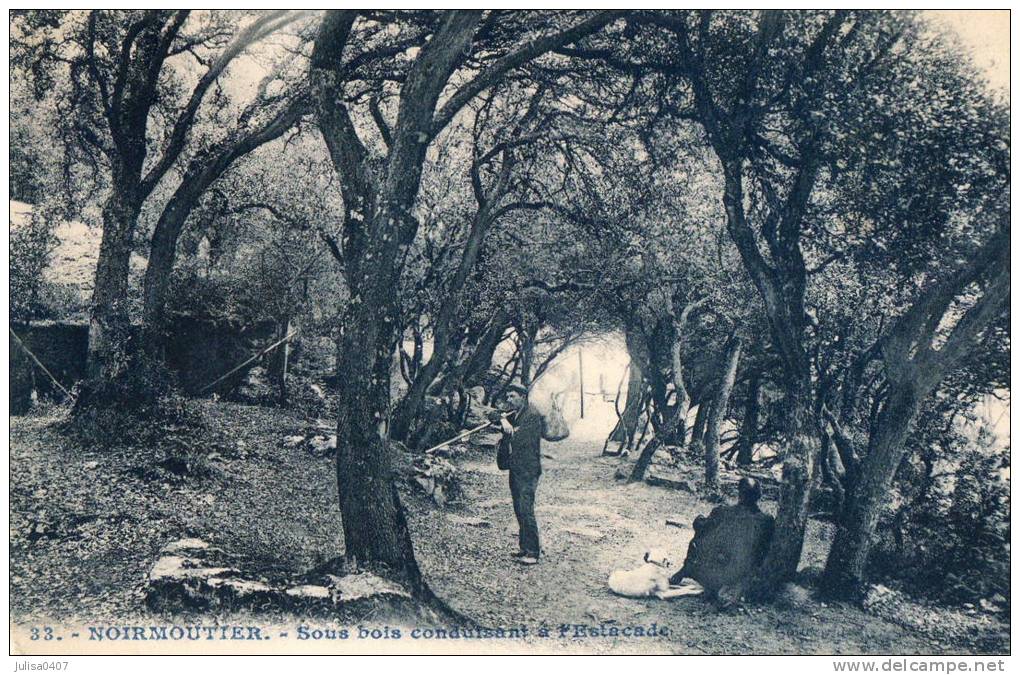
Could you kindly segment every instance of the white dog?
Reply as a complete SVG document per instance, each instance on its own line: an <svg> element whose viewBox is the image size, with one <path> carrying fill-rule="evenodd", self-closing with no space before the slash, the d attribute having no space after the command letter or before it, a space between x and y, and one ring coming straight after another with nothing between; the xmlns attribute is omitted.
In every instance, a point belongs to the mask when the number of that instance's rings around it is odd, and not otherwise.
<svg viewBox="0 0 1020 675"><path fill-rule="evenodd" d="M662 550L653 549L646 552L644 556L644 564L633 570L617 570L612 572L608 579L608 584L612 592L627 597L657 597L670 589L669 580L671 573L672 562Z"/></svg>

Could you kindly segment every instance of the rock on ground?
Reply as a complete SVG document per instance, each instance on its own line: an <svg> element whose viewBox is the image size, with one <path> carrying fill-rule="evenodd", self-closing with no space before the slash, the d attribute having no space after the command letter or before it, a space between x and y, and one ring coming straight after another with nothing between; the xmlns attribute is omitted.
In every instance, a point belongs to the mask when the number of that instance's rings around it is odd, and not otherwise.
<svg viewBox="0 0 1020 675"><path fill-rule="evenodd" d="M145 587L146 601L150 608L170 613L190 610L258 608L264 610L274 607L285 610L321 611L327 613L379 605L410 604L411 595L398 585L368 572L361 572L342 576L326 575L323 584L300 583L295 585L271 583L264 579L253 579L230 563L230 555L200 539L189 538L171 542L164 547L149 572Z"/></svg>

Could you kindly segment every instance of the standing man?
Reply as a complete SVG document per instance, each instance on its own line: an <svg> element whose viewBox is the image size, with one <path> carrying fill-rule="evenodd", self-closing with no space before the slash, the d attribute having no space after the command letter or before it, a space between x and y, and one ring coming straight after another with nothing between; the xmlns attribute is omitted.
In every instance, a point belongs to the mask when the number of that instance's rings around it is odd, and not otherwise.
<svg viewBox="0 0 1020 675"><path fill-rule="evenodd" d="M540 449L542 437L546 435L544 417L536 408L527 402L528 390L518 385L509 385L503 407L504 415L494 414L493 421L499 421L503 435L502 443L509 443L510 455L508 464L509 472L509 482L515 515L519 525L519 551L512 556L517 562L527 565L537 564L541 553L537 523L534 511L535 496L541 472L541 458Z"/></svg>

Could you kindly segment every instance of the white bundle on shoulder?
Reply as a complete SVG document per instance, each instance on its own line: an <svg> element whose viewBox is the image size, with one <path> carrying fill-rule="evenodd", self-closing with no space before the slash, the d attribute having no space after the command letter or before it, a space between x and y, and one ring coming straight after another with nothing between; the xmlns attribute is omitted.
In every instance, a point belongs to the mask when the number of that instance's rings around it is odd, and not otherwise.
<svg viewBox="0 0 1020 675"><path fill-rule="evenodd" d="M570 433L570 429L563 415L562 408L562 402L563 392L558 393L551 396L551 408L549 412L545 417L545 430L544 439L551 441L560 441L566 439Z"/></svg>

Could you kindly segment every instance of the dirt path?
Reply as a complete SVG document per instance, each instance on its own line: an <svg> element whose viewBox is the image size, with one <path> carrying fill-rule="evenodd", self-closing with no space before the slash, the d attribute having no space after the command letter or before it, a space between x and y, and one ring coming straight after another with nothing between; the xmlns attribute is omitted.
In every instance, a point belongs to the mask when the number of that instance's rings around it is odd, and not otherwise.
<svg viewBox="0 0 1020 675"><path fill-rule="evenodd" d="M678 653L919 653L942 650L924 639L856 609L813 602L800 611L772 606L748 607L733 613L721 613L697 596L667 601L626 599L610 593L605 582L611 570L636 566L648 547L664 547L681 561L693 531L664 525L666 515L679 515L688 523L712 506L690 494L645 485L616 483L612 478L618 459L598 457L599 448L591 443L567 441L544 446L556 459L546 459L536 506L544 553L540 566L522 567L508 558L516 548L516 527L504 474L489 459L461 461L466 495L460 508L443 513L417 511L412 520L420 563L437 592L456 608L493 626L546 626L555 632L560 625L613 626L666 626L671 636L650 642L599 639L569 640L565 642L596 651L641 651L648 648ZM808 546L807 558L821 555ZM467 524L481 518L487 526Z"/></svg>

